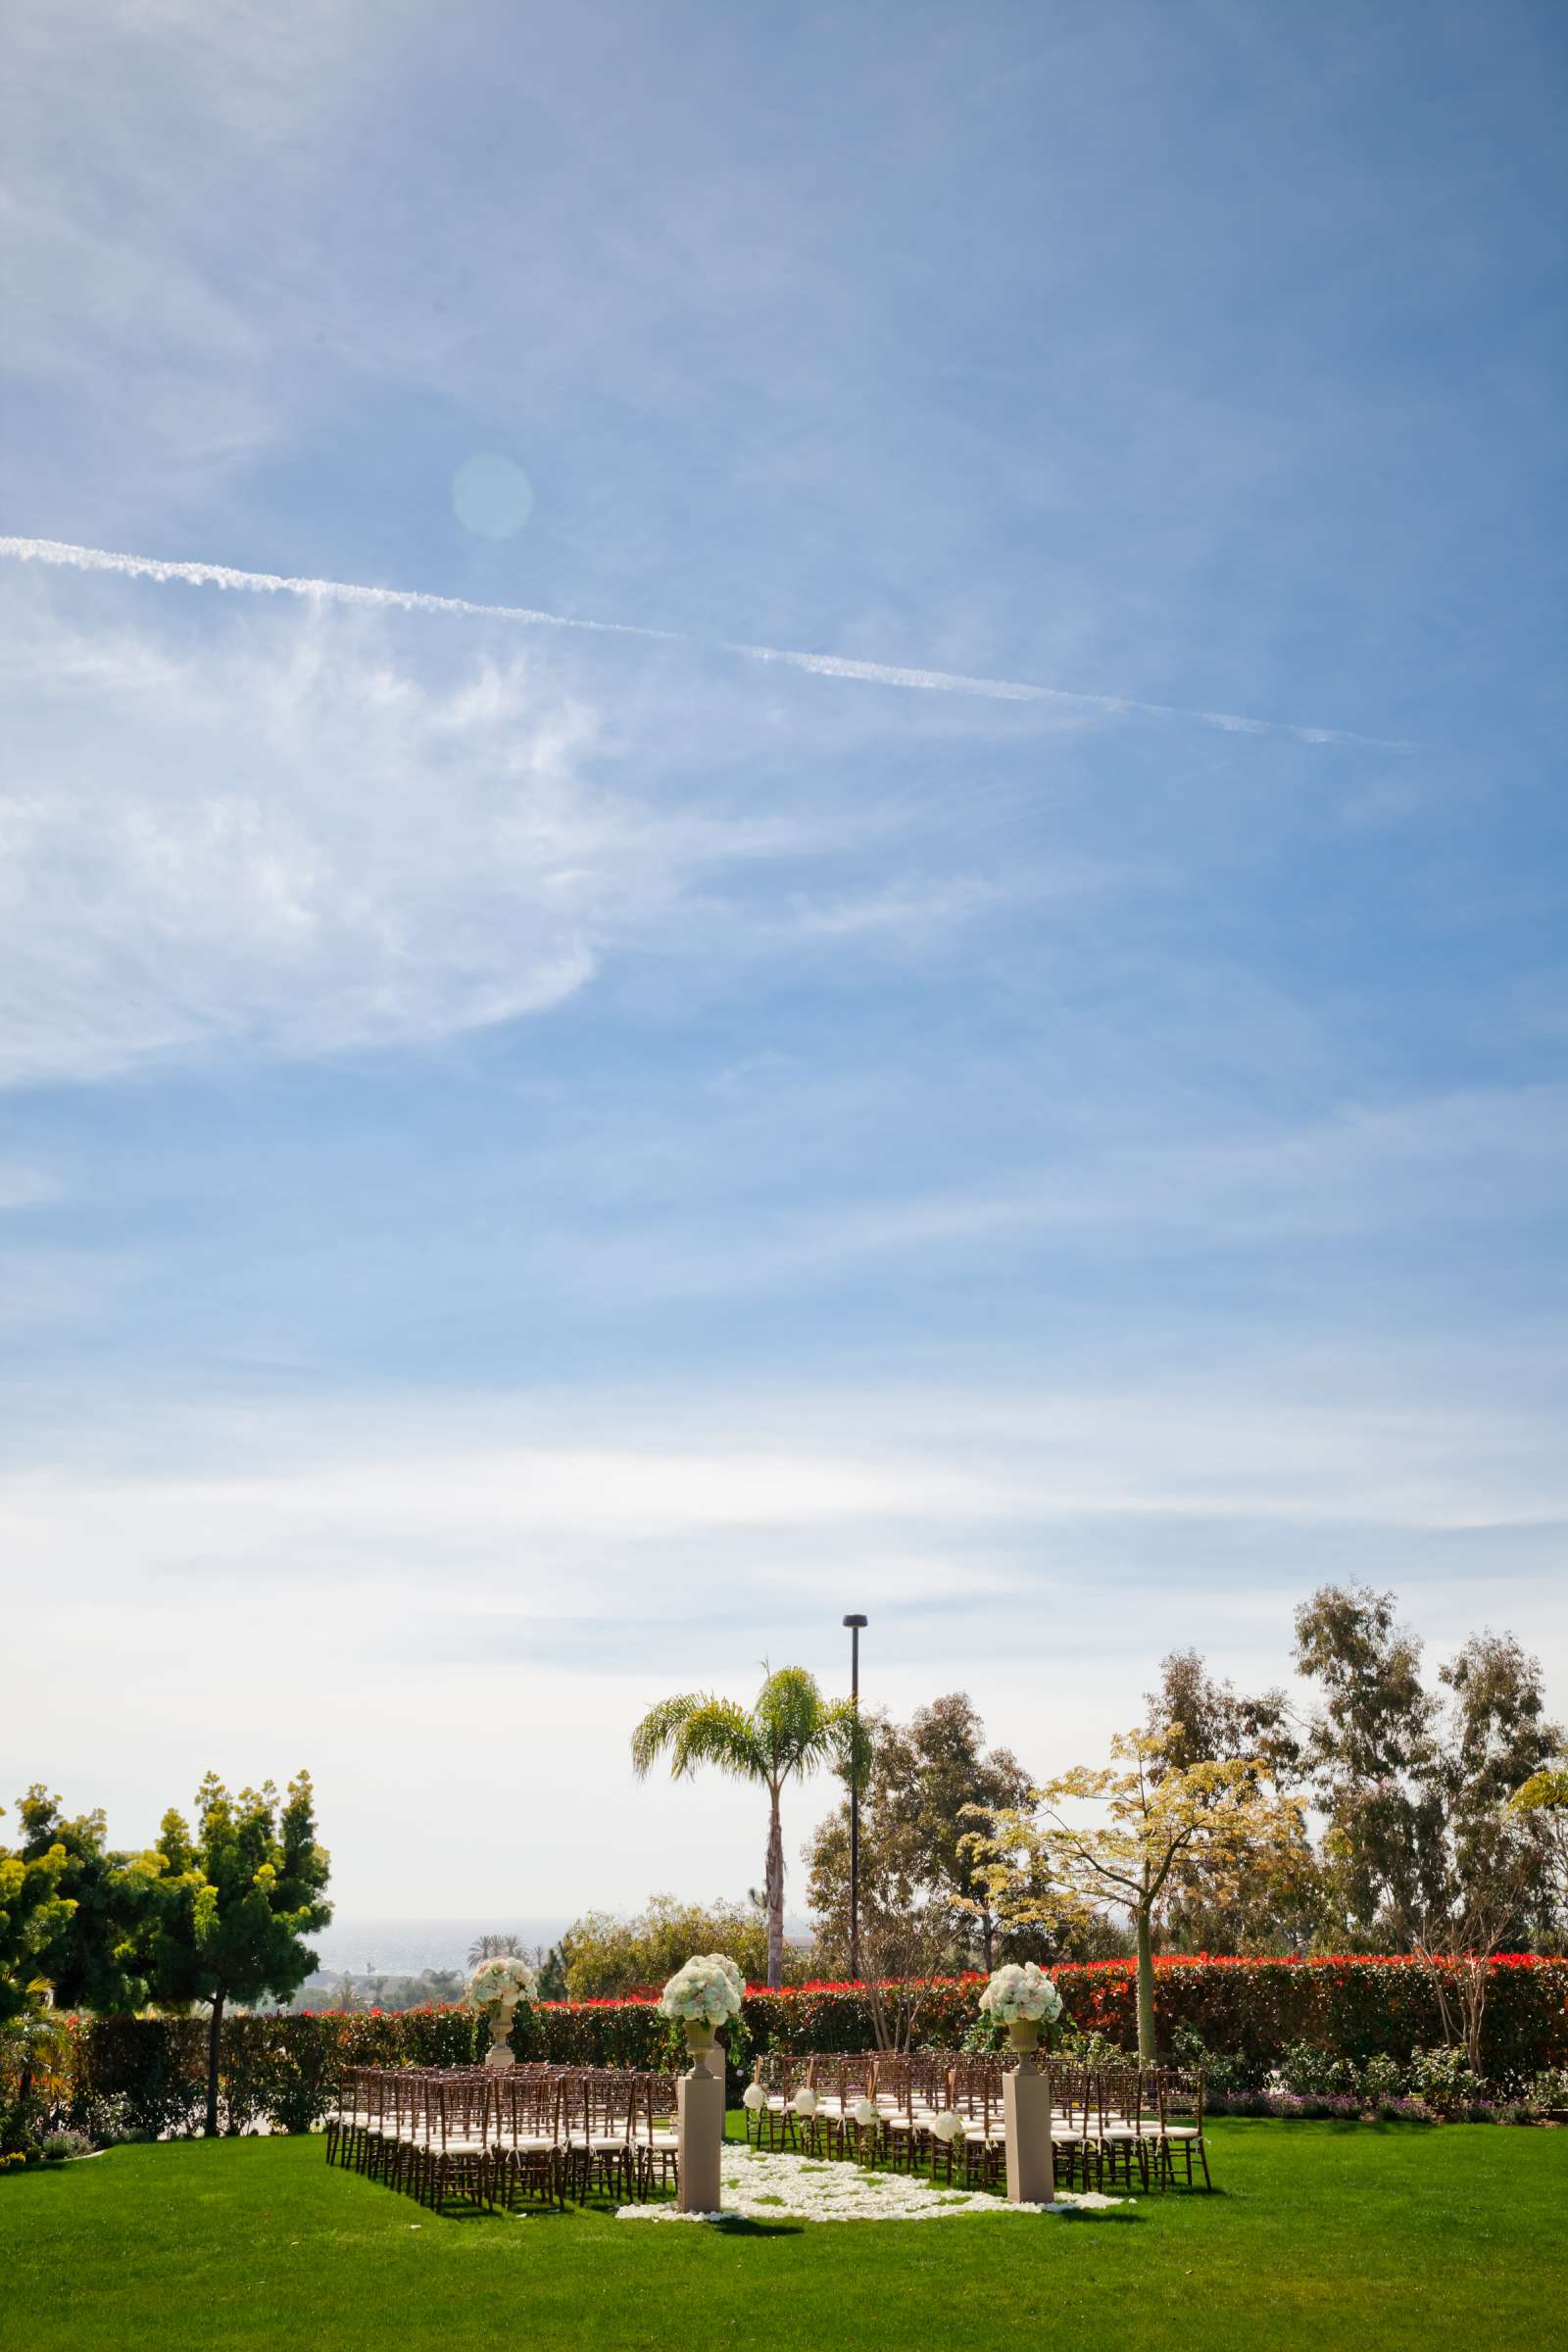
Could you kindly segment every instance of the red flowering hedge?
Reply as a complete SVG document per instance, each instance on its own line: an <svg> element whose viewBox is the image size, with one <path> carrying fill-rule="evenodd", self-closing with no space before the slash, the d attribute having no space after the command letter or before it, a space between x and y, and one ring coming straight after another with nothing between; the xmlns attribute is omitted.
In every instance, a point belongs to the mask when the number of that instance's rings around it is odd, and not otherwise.
<svg viewBox="0 0 1568 2352"><path fill-rule="evenodd" d="M1443 2039L1435 1992L1428 1973L1409 1957L1231 1958L1156 1958L1156 2006L1162 2044L1180 2025L1196 2031L1209 2051L1268 2069L1291 2043L1308 2042L1358 2064L1383 2053L1400 2060ZM341 2069L355 2064L473 2063L487 2038L480 2019L459 2006L387 2014L322 2013L225 2020L220 2092L230 2129L266 2119L280 2129L304 2130L320 2117ZM71 2116L88 2128L194 2129L205 2094L206 2025L200 2020L125 2018L73 2021L75 2053ZM1568 1957L1500 1956L1493 1962L1483 2034L1484 2072L1499 2088L1518 2088L1545 2069L1568 2065ZM618 2000L545 2004L518 2012L512 2039L519 2057L656 2068L676 2063L681 2045L650 1995ZM729 2032L732 2069L758 2051L860 2050L874 2041L867 1996L854 1984L810 1984L778 1992L749 1986L739 2031ZM1072 2021L1129 2048L1136 2044L1135 1981L1131 1960L1059 1965L1054 1973ZM980 1977L942 1981L927 1988L917 2016L916 2038L928 2046L956 2047L976 2020Z"/></svg>

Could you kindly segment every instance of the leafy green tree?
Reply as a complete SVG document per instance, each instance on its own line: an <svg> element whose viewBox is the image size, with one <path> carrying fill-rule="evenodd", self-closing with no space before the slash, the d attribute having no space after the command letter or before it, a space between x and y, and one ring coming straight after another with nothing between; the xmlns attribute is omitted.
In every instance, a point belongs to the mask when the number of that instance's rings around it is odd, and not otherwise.
<svg viewBox="0 0 1568 2352"><path fill-rule="evenodd" d="M674 1777L689 1777L699 1765L711 1765L732 1776L766 1787L770 1805L764 1878L768 1927L767 1983L774 1989L783 1984L785 1866L781 1815L782 1791L791 1778L803 1778L849 1751L855 1721L851 1703L825 1701L815 1679L803 1669L788 1668L766 1673L755 1706L749 1711L734 1701L703 1693L674 1695L653 1707L632 1734L632 1762L639 1778L645 1777L657 1760L667 1754Z"/></svg>
<svg viewBox="0 0 1568 2352"><path fill-rule="evenodd" d="M165 1815L159 1844L166 1868L156 1882L152 1958L156 1992L165 2002L210 2004L206 2131L216 2136L222 2018L226 2005L254 2003L269 1995L285 2004L318 1960L301 1938L330 1922L332 1907L321 1898L329 1877L329 1856L317 1840L311 1779L303 1772L290 1783L281 1806L273 1783L233 1795L210 1773L198 1788L195 1835L176 1811Z"/></svg>
<svg viewBox="0 0 1568 2352"><path fill-rule="evenodd" d="M1264 1778L1283 1785L1298 1776L1301 1743L1292 1728L1288 1700L1278 1688L1255 1695L1238 1695L1231 1684L1211 1676L1201 1655L1195 1649L1170 1653L1161 1662L1159 1691L1147 1694L1147 1729L1162 1740L1168 1761L1176 1766L1240 1758L1258 1767Z"/></svg>
<svg viewBox="0 0 1568 2352"><path fill-rule="evenodd" d="M1434 1784L1437 1755L1436 1704L1420 1678L1421 1642L1396 1622L1395 1595L1361 1587L1323 1587L1296 1611L1297 1670L1323 1692L1303 1752L1314 1802L1326 1819L1323 1846L1326 1891L1334 1909L1335 1941L1378 1945L1387 1937L1407 1940L1414 1922L1428 1914L1442 1881L1442 1807Z"/></svg>
<svg viewBox="0 0 1568 2352"><path fill-rule="evenodd" d="M1438 1748L1437 1781L1443 1808L1445 1876L1443 1911L1457 1920L1467 1911L1492 1915L1497 1939L1493 1947L1553 1937L1560 1923L1548 1864L1549 1831L1545 1820L1511 1802L1517 1791L1546 1767L1564 1740L1562 1727L1546 1719L1542 1667L1510 1634L1472 1635L1438 1674L1447 1697Z"/></svg>
<svg viewBox="0 0 1568 2352"><path fill-rule="evenodd" d="M682 1902L668 1894L654 1894L641 1914L625 1920L606 1913L590 1913L573 1923L562 1939L565 1998L580 1999L607 1997L659 1988L694 1953L720 1952L735 1960L749 1983L760 1982L767 1968L767 1927L758 1905L718 1902L709 1906Z"/></svg>
<svg viewBox="0 0 1568 2352"><path fill-rule="evenodd" d="M60 1799L34 1784L18 1804L24 1834L19 1851L25 1860L38 1861L57 1850L62 1856L57 1891L71 1906L39 1953L39 1971L50 1982L56 2006L110 2014L133 2013L148 1999L155 1885L164 1865L158 1852L126 1853L107 1847L105 1816L101 1808L70 1819L62 1814Z"/></svg>
<svg viewBox="0 0 1568 2352"><path fill-rule="evenodd" d="M1440 1670L1434 1691L1420 1680L1421 1643L1395 1620L1395 1595L1361 1587L1326 1587L1297 1612L1298 1665L1325 1693L1304 1751L1314 1799L1325 1816L1325 1883L1334 1902L1336 1937L1473 1957L1551 1931L1555 1924L1545 1864L1547 1832L1509 1800L1561 1748L1563 1729L1546 1718L1541 1666L1510 1635L1473 1635Z"/></svg>
<svg viewBox="0 0 1568 2352"><path fill-rule="evenodd" d="M1008 1749L984 1752L984 1724L965 1692L941 1695L905 1725L871 1713L861 1717L859 1889L862 1956L873 1974L892 1975L891 1948L910 1941L937 1966L953 1969L978 1962L989 1970L999 1958L999 1925L973 1846L977 1829L991 1814L1027 1802L1032 1779ZM848 1799L818 1827L804 1854L809 1869L808 1899L816 1918L819 1960L823 1972L843 1970L849 1963L850 1808ZM1038 1937L1031 1937L1029 1956L1040 1957Z"/></svg>

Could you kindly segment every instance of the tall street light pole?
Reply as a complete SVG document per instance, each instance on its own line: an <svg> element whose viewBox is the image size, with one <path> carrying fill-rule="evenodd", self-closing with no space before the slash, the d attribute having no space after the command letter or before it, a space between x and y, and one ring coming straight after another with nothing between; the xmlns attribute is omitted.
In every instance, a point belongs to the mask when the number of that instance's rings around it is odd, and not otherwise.
<svg viewBox="0 0 1568 2352"><path fill-rule="evenodd" d="M859 1754L858 1749L858 1655L859 1632L869 1622L864 1614L847 1614L842 1622L852 1635L851 1855L850 1936L852 1981L860 1982L858 1916Z"/></svg>

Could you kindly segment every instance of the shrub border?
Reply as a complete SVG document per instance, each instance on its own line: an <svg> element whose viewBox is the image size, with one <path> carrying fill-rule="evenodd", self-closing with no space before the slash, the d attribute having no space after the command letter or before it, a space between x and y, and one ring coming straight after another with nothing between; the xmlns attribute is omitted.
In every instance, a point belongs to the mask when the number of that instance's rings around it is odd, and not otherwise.
<svg viewBox="0 0 1568 2352"><path fill-rule="evenodd" d="M1261 2085L1287 2049L1305 2042L1358 2067L1377 2055L1403 2061L1444 2038L1430 1972L1410 1957L1347 1955L1295 1959L1241 1959L1200 1955L1156 1958L1156 2001L1162 2046L1235 2061ZM230 2017L224 2025L220 2098L225 2130L308 2131L324 2116L341 2071L353 2065L472 2064L483 2055L483 2021L460 2005L394 2013L313 2012ZM70 2084L62 2119L102 2138L129 2131L155 2135L198 2130L205 2092L206 2026L199 2018L71 2018ZM1568 1957L1502 1955L1494 1960L1483 2031L1484 2075L1506 2097L1568 2060ZM682 2062L680 2040L651 1995L547 2004L519 2011L512 2037L518 2055L568 2063L671 2068ZM810 1984L778 1991L749 1986L738 2025L726 2031L733 2089L755 2053L860 2050L875 2040L865 1989L846 1984ZM1054 1972L1072 2027L1128 2048L1136 2043L1135 1966L1129 1959L1058 1966ZM931 1982L917 2003L914 2037L926 2046L956 2048L978 2024L979 1975Z"/></svg>

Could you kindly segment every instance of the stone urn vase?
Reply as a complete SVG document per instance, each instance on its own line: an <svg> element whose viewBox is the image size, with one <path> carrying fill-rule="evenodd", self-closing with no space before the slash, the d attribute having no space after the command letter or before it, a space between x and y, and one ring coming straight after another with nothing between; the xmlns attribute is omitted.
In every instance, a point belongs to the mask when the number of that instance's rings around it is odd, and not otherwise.
<svg viewBox="0 0 1568 2352"><path fill-rule="evenodd" d="M487 2069L500 2072L512 2069L516 2062L510 2041L516 2002L496 2002L487 2011L490 2042L483 2062Z"/></svg>
<svg viewBox="0 0 1568 2352"><path fill-rule="evenodd" d="M716 2042L716 2030L711 2024L701 2021L683 2021L684 2037L696 2071L711 2074L718 2071L715 2060L722 2064L722 2055Z"/></svg>
<svg viewBox="0 0 1568 2352"><path fill-rule="evenodd" d="M1020 2019L1008 2022L1008 2034L1010 2048L1021 2063L1032 2061L1039 2045L1040 2028L1038 2021Z"/></svg>

